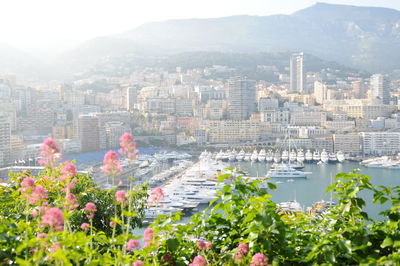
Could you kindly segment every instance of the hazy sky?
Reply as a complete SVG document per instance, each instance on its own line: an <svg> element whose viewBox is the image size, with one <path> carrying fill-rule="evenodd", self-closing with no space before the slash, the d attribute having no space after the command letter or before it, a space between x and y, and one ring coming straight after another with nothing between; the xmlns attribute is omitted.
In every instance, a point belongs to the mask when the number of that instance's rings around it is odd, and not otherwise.
<svg viewBox="0 0 400 266"><path fill-rule="evenodd" d="M5 43L29 52L58 51L67 49L85 40L98 36L119 33L136 27L146 22L167 20L167 19L216 17L245 14L254 15L288 14L311 5L318 1L312 0L0 0L0 43ZM400 0L327 0L322 2L345 4L388 7L400 10Z"/></svg>

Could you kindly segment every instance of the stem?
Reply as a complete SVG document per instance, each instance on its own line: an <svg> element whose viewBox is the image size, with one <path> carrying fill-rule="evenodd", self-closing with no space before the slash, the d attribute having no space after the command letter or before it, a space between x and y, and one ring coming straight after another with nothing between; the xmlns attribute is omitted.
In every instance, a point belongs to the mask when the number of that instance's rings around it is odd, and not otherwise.
<svg viewBox="0 0 400 266"><path fill-rule="evenodd" d="M91 261L92 257L93 247L93 219L90 219L90 244L89 242L91 252L90 253L89 261Z"/></svg>

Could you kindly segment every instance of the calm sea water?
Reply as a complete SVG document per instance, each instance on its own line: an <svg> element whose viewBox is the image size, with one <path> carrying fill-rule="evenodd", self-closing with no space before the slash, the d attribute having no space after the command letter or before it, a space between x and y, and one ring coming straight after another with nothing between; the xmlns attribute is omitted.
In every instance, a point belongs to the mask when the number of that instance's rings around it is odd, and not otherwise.
<svg viewBox="0 0 400 266"><path fill-rule="evenodd" d="M307 179L299 178L294 180L294 182L287 182L287 179L277 178L273 178L269 181L277 184L277 190L271 192L273 200L278 203L283 201L296 200L301 203L304 207L311 206L314 202L322 200L330 200L331 195L325 191L334 180L335 175L342 172L350 172L356 169L360 169L359 173L370 176L372 185L382 185L386 186L393 185L400 185L400 170L377 168L367 168L355 162L345 162L336 164L305 164L304 172L312 172ZM231 165L245 172L252 176L264 176L272 164L264 163L239 162ZM374 218L378 218L378 213L383 210L385 206L372 203L372 193L361 193L361 195L367 203L365 210Z"/></svg>

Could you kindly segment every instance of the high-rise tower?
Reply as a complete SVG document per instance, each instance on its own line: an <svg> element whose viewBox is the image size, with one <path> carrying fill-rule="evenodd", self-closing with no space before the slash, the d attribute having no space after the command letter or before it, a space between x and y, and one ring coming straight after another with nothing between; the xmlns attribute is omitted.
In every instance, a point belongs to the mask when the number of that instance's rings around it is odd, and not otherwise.
<svg viewBox="0 0 400 266"><path fill-rule="evenodd" d="M305 88L306 80L304 68L304 54L302 53L296 53L291 55L290 62L290 91L292 92L296 92L301 93L305 92Z"/></svg>
<svg viewBox="0 0 400 266"><path fill-rule="evenodd" d="M390 84L388 79L386 75L380 74L375 74L370 77L370 81L371 97L373 99L377 99L381 100L383 104L389 104L390 102Z"/></svg>
<svg viewBox="0 0 400 266"><path fill-rule="evenodd" d="M228 109L229 119L234 120L241 120L248 119L252 113L256 111L256 92L255 81L244 78L238 77L231 77L228 82Z"/></svg>

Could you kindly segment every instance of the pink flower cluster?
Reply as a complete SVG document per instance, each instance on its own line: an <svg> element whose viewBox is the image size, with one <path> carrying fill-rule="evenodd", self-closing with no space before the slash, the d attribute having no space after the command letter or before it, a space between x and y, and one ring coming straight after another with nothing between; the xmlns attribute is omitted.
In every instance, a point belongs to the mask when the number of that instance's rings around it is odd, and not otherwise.
<svg viewBox="0 0 400 266"><path fill-rule="evenodd" d="M123 156L127 158L131 161L135 160L137 157L138 151L136 148L136 144L132 135L128 133L124 133L120 138L120 144L121 148L119 151L119 153Z"/></svg>
<svg viewBox="0 0 400 266"><path fill-rule="evenodd" d="M87 231L90 227L91 226L87 223L82 223L80 227L82 230Z"/></svg>
<svg viewBox="0 0 400 266"><path fill-rule="evenodd" d="M234 258L236 261L240 261L247 255L249 251L249 247L248 244L244 243L240 243L238 246L238 250L234 257Z"/></svg>
<svg viewBox="0 0 400 266"><path fill-rule="evenodd" d="M132 263L132 266L140 266L144 265L144 262L140 260L137 261Z"/></svg>
<svg viewBox="0 0 400 266"><path fill-rule="evenodd" d="M123 171L118 155L114 151L110 150L105 154L103 164L102 171L106 174L111 176L115 176Z"/></svg>
<svg viewBox="0 0 400 266"><path fill-rule="evenodd" d="M143 240L145 241L145 247L148 247L153 239L154 237L154 229L152 228L146 228L144 232Z"/></svg>
<svg viewBox="0 0 400 266"><path fill-rule="evenodd" d="M61 181L65 181L70 179L77 175L77 169L75 165L69 162L65 162L63 168L61 170L61 178L60 176Z"/></svg>
<svg viewBox="0 0 400 266"><path fill-rule="evenodd" d="M48 198L46 191L43 186L36 186L33 192L28 200L29 202L29 204L33 205L37 203L42 201L43 200Z"/></svg>
<svg viewBox="0 0 400 266"><path fill-rule="evenodd" d="M60 158L60 150L58 146L56 144L55 140L51 138L46 138L40 148L41 151L39 155L43 158L39 161L39 165L51 167L55 165L56 161L56 160Z"/></svg>
<svg viewBox="0 0 400 266"><path fill-rule="evenodd" d="M188 265L191 266L206 266L207 264L207 262L205 258L201 256L196 256L193 260L191 264Z"/></svg>
<svg viewBox="0 0 400 266"><path fill-rule="evenodd" d="M19 191L22 193L22 198L26 198L27 199L29 204L34 205L34 204L42 202L43 200L48 198L46 191L43 186L35 186L35 182L33 178L29 177L25 177L21 183L21 187Z"/></svg>
<svg viewBox="0 0 400 266"><path fill-rule="evenodd" d="M126 192L122 190L118 191L116 193L116 201L121 204L124 204L126 201Z"/></svg>
<svg viewBox="0 0 400 266"><path fill-rule="evenodd" d="M77 199L75 195L71 193L68 193L66 197L66 201L67 209L71 211L72 210L77 209L75 208L79 207L79 205L77 201Z"/></svg>
<svg viewBox="0 0 400 266"><path fill-rule="evenodd" d="M154 189L151 193L151 195L150 200L154 202L158 202L164 199L164 193L161 187L158 187Z"/></svg>
<svg viewBox="0 0 400 266"><path fill-rule="evenodd" d="M48 209L42 217L42 221L41 225L45 227L45 226L49 226L52 229L54 229L58 231L62 231L63 229L64 221L63 212L59 209L55 207L53 208Z"/></svg>
<svg viewBox="0 0 400 266"><path fill-rule="evenodd" d="M128 241L126 249L127 251L131 251L131 250L136 248L137 249L141 248L140 247L140 245L138 241L133 239L132 239Z"/></svg>
<svg viewBox="0 0 400 266"><path fill-rule="evenodd" d="M199 241L197 244L198 249L203 250L212 248L212 243L207 242L203 241Z"/></svg>
<svg viewBox="0 0 400 266"><path fill-rule="evenodd" d="M251 262L251 266L267 266L269 261L267 257L264 254L260 253L256 253L252 258Z"/></svg>
<svg viewBox="0 0 400 266"><path fill-rule="evenodd" d="M94 203L90 202L86 204L84 210L88 215L86 216L90 219L93 219L94 217L94 215L97 210L96 205Z"/></svg>

